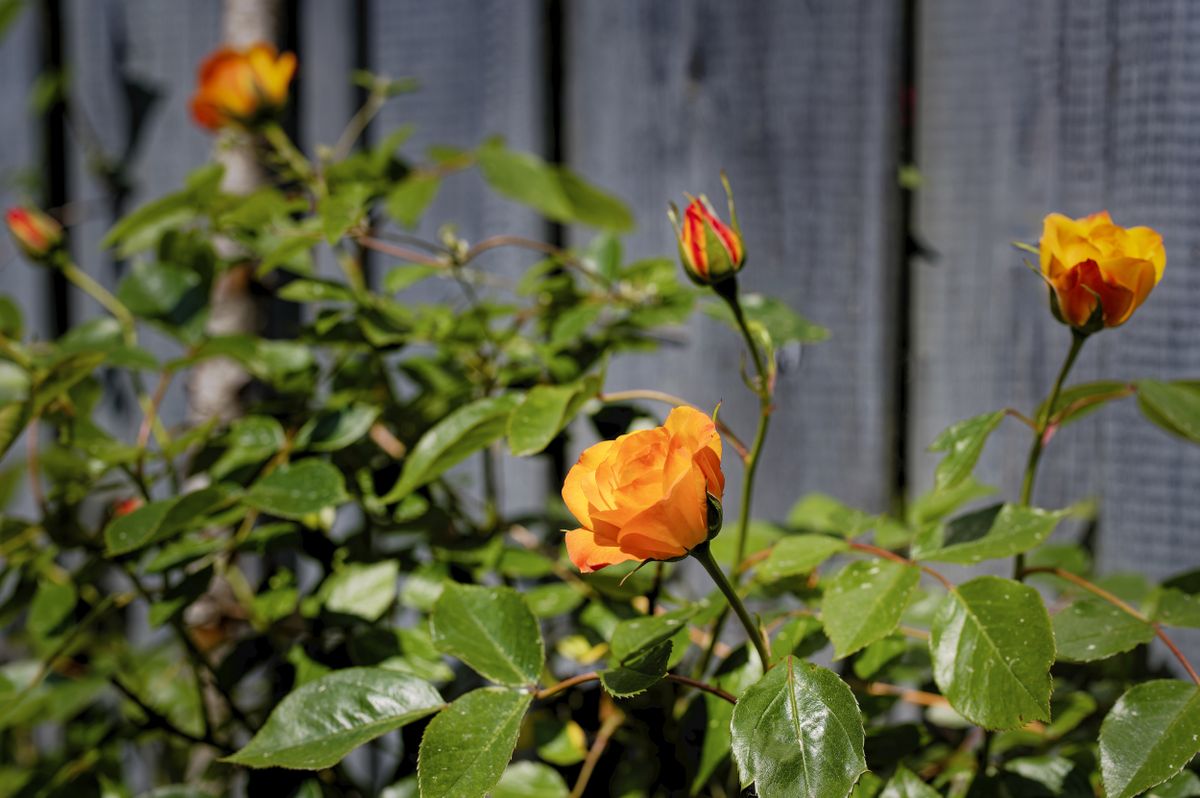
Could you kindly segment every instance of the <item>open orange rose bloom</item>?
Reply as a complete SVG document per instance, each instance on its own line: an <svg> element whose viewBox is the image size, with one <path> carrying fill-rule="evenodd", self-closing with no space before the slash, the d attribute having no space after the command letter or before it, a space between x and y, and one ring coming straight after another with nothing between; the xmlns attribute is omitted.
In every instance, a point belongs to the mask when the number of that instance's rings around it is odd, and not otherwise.
<svg viewBox="0 0 1200 798"><path fill-rule="evenodd" d="M629 433L611 441L600 442L587 449L567 475L561 495L582 527L566 532L566 544L571 561L584 573L625 561L666 560L682 557L708 537L708 493L721 498L725 482L721 467L721 442L712 418L688 406L673 409L662 427Z"/></svg>
<svg viewBox="0 0 1200 798"><path fill-rule="evenodd" d="M1146 299L1163 274L1166 258L1161 235L1147 227L1123 228L1114 224L1106 211L1076 220L1056 213L1046 216L1040 247L1041 271L1054 290L1062 320L1073 327L1085 328L1099 304L1105 328L1122 325Z"/></svg>
<svg viewBox="0 0 1200 798"><path fill-rule="evenodd" d="M243 50L223 48L211 54L203 63L199 71L198 87L191 104L193 116L200 125L213 131L231 123L246 123L261 111L281 108L287 100L288 88L296 69L296 56L291 53L279 54L271 44L257 43Z"/></svg>

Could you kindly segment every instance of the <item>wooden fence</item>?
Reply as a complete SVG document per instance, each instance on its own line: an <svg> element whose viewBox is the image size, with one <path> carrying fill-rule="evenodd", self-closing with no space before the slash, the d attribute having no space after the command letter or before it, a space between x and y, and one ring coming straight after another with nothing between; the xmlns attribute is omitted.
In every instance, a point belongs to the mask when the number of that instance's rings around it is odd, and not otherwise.
<svg viewBox="0 0 1200 798"><path fill-rule="evenodd" d="M301 58L294 125L305 148L332 142L357 101L346 74L355 67L419 78L424 91L395 100L371 130L374 136L405 121L417 124L416 147L433 142L470 146L497 132L514 145L562 160L631 202L641 225L625 244L632 257L674 252L663 207L685 191L718 193L717 171L725 167L734 182L749 244L746 288L771 292L833 332L829 343L784 353L778 407L760 487L759 514L779 518L805 492L822 491L874 511L929 484L934 461L924 446L952 421L1008 404L1029 411L1043 397L1068 344L1068 333L1048 316L1044 291L1009 242L1036 240L1046 211L1080 214L1107 207L1120 223L1153 225L1165 236L1169 262L1163 284L1126 328L1098 336L1085 350L1075 378L1198 377L1200 361L1200 4L1185 0L1109 3L1056 0L790 0L739 2L664 0L294 0L286 5L284 43ZM1 170L35 169L53 201L79 211L72 242L88 269L110 283L117 268L95 246L118 209L87 167L86 134L113 153L124 147L141 85L159 95L135 152L130 207L167 191L210 155L211 139L191 125L185 112L196 65L219 39L219 0L54 0L26 9L0 45ZM1047 452L1036 501L1047 507L1099 496L1098 556L1103 567L1164 576L1200 563L1200 450L1150 427L1127 401L1060 433ZM753 404L736 383L740 343L708 320L697 319L669 352L627 359L613 367L608 389L660 387L708 406L722 399L733 426L751 427ZM456 221L467 238L510 232L586 240L546 225L519 207L458 179L441 194L427 218ZM42 336L96 311L7 255L0 266L0 289L16 296ZM69 69L71 95L91 133L23 113L38 73L60 62ZM981 477L1015 495L1028 436L1013 422L997 433L982 462ZM530 501L542 495L540 467L525 463L507 475ZM920 173L915 190L903 191L897 175L908 162ZM17 197L7 180L3 201Z"/></svg>

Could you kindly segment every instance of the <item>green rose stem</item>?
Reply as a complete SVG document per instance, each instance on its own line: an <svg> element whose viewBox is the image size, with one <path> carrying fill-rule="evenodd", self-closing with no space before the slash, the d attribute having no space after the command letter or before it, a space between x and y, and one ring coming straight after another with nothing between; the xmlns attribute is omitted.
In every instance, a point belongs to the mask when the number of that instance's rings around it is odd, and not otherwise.
<svg viewBox="0 0 1200 798"><path fill-rule="evenodd" d="M1087 338L1086 334L1072 328L1072 343L1048 398L1037 417L1034 437L1025 468L1020 500L1021 505L1029 505L1031 501L1036 475L1042 452L1047 441L1046 434L1065 381L1078 356ZM1025 566L1024 552L1015 556L1014 569L1014 578L1021 579Z"/></svg>
<svg viewBox="0 0 1200 798"><path fill-rule="evenodd" d="M136 343L136 330L134 316L116 297L71 261L66 259L60 266L60 270L67 279L95 300L117 320L121 327L125 344L131 346Z"/></svg>
<svg viewBox="0 0 1200 798"><path fill-rule="evenodd" d="M761 632L749 614L733 586L724 573L712 554L709 542L705 541L689 551L690 555L698 561L710 575L718 588L726 598L731 608L743 625L761 660L764 670L769 667L770 660L766 645Z"/></svg>

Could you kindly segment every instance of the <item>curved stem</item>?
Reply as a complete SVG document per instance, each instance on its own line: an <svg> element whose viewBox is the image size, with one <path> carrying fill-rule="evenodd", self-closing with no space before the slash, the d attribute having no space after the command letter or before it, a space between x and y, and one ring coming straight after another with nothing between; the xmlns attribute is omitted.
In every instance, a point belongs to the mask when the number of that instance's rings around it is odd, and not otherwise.
<svg viewBox="0 0 1200 798"><path fill-rule="evenodd" d="M599 760L606 748L611 737L624 722L626 716L619 710L612 707L612 713L605 719L597 733L596 739L586 755L575 784L570 793L568 798L582 798L592 775Z"/></svg>
<svg viewBox="0 0 1200 798"><path fill-rule="evenodd" d="M539 700L551 697L573 687L601 679L598 671L592 671L572 677L540 690L534 693L534 699ZM736 703L736 697L718 687L679 674L669 673L664 676L666 680L689 686L720 698L732 704Z"/></svg>
<svg viewBox="0 0 1200 798"><path fill-rule="evenodd" d="M448 267L445 261L414 250L402 247L366 235L356 237L357 243L365 248L398 258L406 262L444 268Z"/></svg>
<svg viewBox="0 0 1200 798"><path fill-rule="evenodd" d="M948 590L955 590L954 584L941 573L930 567L878 546L851 541L848 544L849 548L903 564L918 567L922 571L937 580Z"/></svg>
<svg viewBox="0 0 1200 798"><path fill-rule="evenodd" d="M68 261L62 266L61 270L65 277L91 297L116 318L122 329L124 339L126 344L131 346L136 343L136 330L134 316L117 298L85 272L72 262Z"/></svg>
<svg viewBox="0 0 1200 798"><path fill-rule="evenodd" d="M741 599L713 556L707 540L692 549L690 553L709 574L728 602L731 609L741 622L758 654L765 671L770 666L770 659L767 645L761 632L747 611Z"/></svg>
<svg viewBox="0 0 1200 798"><path fill-rule="evenodd" d="M1042 452L1048 440L1047 432L1050 427L1050 421L1067 376L1075 362L1087 336L1072 329L1072 344L1064 360L1047 401L1038 415L1032 443L1025 468L1020 499L1021 505L1030 505L1038 467ZM1019 579L1025 565L1024 553L1018 553L1014 561L1014 577Z"/></svg>
<svg viewBox="0 0 1200 798"><path fill-rule="evenodd" d="M1200 686L1200 675L1182 652L1166 633L1158 622L1151 620L1144 614L1117 596L1084 578L1061 568L1046 566L1022 569L1020 577L1038 573L1052 574L1102 599L1135 618L1150 625L1157 637L1165 644L1182 666L1189 676L1196 684Z"/></svg>

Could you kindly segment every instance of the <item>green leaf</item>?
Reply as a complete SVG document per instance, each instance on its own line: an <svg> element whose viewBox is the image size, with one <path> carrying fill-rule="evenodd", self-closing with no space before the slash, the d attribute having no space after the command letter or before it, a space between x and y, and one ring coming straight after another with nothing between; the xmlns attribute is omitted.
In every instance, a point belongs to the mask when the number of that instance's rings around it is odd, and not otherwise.
<svg viewBox="0 0 1200 798"><path fill-rule="evenodd" d="M262 463L280 451L286 443L286 436L282 426L278 420L267 416L248 416L233 420L225 439L226 449L212 466L210 472L218 479L223 478L240 467Z"/></svg>
<svg viewBox="0 0 1200 798"><path fill-rule="evenodd" d="M45 639L56 633L61 625L70 617L77 601L77 592L73 583L69 581L58 582L43 578L38 580L37 587L30 603L26 624L27 631L36 638Z"/></svg>
<svg viewBox="0 0 1200 798"><path fill-rule="evenodd" d="M866 768L863 728L859 708L848 686L830 671L789 657L743 693L732 713L732 749L744 789L753 783L760 798L804 796L808 798L845 798Z"/></svg>
<svg viewBox="0 0 1200 798"><path fill-rule="evenodd" d="M1175 776L1200 749L1200 688L1193 684L1174 680L1156 680L1134 685L1118 700L1101 725L1099 740L1102 780L1109 798L1131 798Z"/></svg>
<svg viewBox="0 0 1200 798"><path fill-rule="evenodd" d="M477 150L478 165L485 180L499 193L536 210L549 219L565 223L576 222L620 232L632 229L635 223L629 209L618 199L591 185L568 169L548 164L535 156L510 150L498 141L491 141Z"/></svg>
<svg viewBox="0 0 1200 798"><path fill-rule="evenodd" d="M1093 599L1086 599L1076 602L1052 617L1058 660L1070 662L1089 662L1104 659L1129 650L1150 641L1155 634L1151 625L1108 603Z"/></svg>
<svg viewBox="0 0 1200 798"><path fill-rule="evenodd" d="M540 618L556 617L570 612L577 608L584 600L584 596L578 588L571 584L558 582L536 586L525 593L525 599L534 615Z"/></svg>
<svg viewBox="0 0 1200 798"><path fill-rule="evenodd" d="M821 616L827 635L834 645L836 658L843 658L888 635L896 628L919 582L920 572L917 567L889 560L873 560L852 562L839 573L825 589L822 603Z"/></svg>
<svg viewBox="0 0 1200 798"><path fill-rule="evenodd" d="M987 559L1006 558L1031 549L1043 542L1070 511L1051 511L1015 504L995 505L957 517L943 524L926 526L914 542L912 554L913 559L968 564L975 564Z"/></svg>
<svg viewBox="0 0 1200 798"><path fill-rule="evenodd" d="M338 568L325 582L322 589L325 596L324 606L329 611L360 617L371 622L378 620L395 601L399 574L399 564L395 559L374 563L351 563Z"/></svg>
<svg viewBox="0 0 1200 798"><path fill-rule="evenodd" d="M1069 386L1061 391L1054 407L1054 414L1067 413L1056 420L1060 428L1079 420L1100 409L1105 402L1126 397L1132 393L1132 387L1128 382L1114 381L1098 381ZM1040 417L1046 413L1046 403L1042 402L1038 409L1036 417Z"/></svg>
<svg viewBox="0 0 1200 798"><path fill-rule="evenodd" d="M1175 382L1169 383L1152 380L1142 380L1137 383L1138 404L1146 418L1170 433L1200 444L1200 385L1194 382Z"/></svg>
<svg viewBox="0 0 1200 798"><path fill-rule="evenodd" d="M461 696L432 720L426 728L420 744L417 768L421 798L482 798L499 780L514 751L524 716L533 700L532 694L493 687L478 689Z"/></svg>
<svg viewBox="0 0 1200 798"><path fill-rule="evenodd" d="M1145 610L1153 620L1165 625L1179 627L1200 628L1200 595L1189 594L1177 588L1165 586L1155 589L1147 599Z"/></svg>
<svg viewBox="0 0 1200 798"><path fill-rule="evenodd" d="M740 305L749 324L766 332L773 346L779 347L789 343L815 343L829 339L829 329L806 320L777 298L745 292L739 296ZM710 302L702 306L705 314L728 325L735 330L741 331L732 312L725 302Z"/></svg>
<svg viewBox="0 0 1200 798"><path fill-rule="evenodd" d="M350 302L354 300L354 292L348 285L328 280L322 280L314 278L305 278L292 280L281 287L276 293L279 298L291 302L303 304L328 301L337 302Z"/></svg>
<svg viewBox="0 0 1200 798"><path fill-rule="evenodd" d="M204 521L204 516L224 504L230 497L228 490L221 486L211 486L176 498L147 503L130 514L116 518L108 524L104 531L106 556L113 557L130 553L184 531L202 525Z"/></svg>
<svg viewBox="0 0 1200 798"><path fill-rule="evenodd" d="M695 710L689 708L688 713L698 712L704 721L702 741L698 753L698 760L691 784L691 795L699 794L712 777L717 768L729 758L731 751L731 724L734 706L720 697L707 693L698 693L693 699ZM736 697L740 696L764 675L762 665L756 654L751 654L750 645L742 645L722 662L711 678L712 683Z"/></svg>
<svg viewBox="0 0 1200 798"><path fill-rule="evenodd" d="M408 675L376 668L350 668L340 670L306 683L286 696L271 713L266 722L246 746L223 761L255 768L274 767L307 770L316 770L332 767L356 747L440 709L445 704L437 691L424 681Z"/></svg>
<svg viewBox="0 0 1200 798"><path fill-rule="evenodd" d="M575 416L581 406L599 392L602 378L596 374L576 383L560 386L535 386L527 393L523 402L514 410L509 418L507 432L511 453L517 456L528 456L541 452Z"/></svg>
<svg viewBox="0 0 1200 798"><path fill-rule="evenodd" d="M387 213L402 225L409 228L415 227L428 207L436 197L441 181L437 175L419 172L410 174L389 193L386 205Z"/></svg>
<svg viewBox="0 0 1200 798"><path fill-rule="evenodd" d="M896 771L881 794L879 798L940 798L940 794L936 790L922 782L921 779L901 764L897 766Z"/></svg>
<svg viewBox="0 0 1200 798"><path fill-rule="evenodd" d="M336 245L349 230L359 224L367 212L367 204L372 192L370 186L362 183L352 183L341 187L336 191L329 194L318 203L318 214L322 221L322 230L329 245Z"/></svg>
<svg viewBox="0 0 1200 798"><path fill-rule="evenodd" d="M626 698L639 694L663 679L667 672L673 645L671 640L667 639L648 649L644 649L620 661L618 665L601 672L600 679L603 686L613 697Z"/></svg>
<svg viewBox="0 0 1200 798"><path fill-rule="evenodd" d="M363 404L353 404L343 408L322 410L310 418L300 430L296 437L295 449L328 452L343 449L362 438L376 421L380 414L380 408Z"/></svg>
<svg viewBox="0 0 1200 798"><path fill-rule="evenodd" d="M929 644L935 682L956 711L974 723L992 729L1013 728L1034 720L1050 721L1050 668L1055 656L1055 645L1049 617L1037 590L1014 581L993 576L982 576L960 585L945 596L933 620Z"/></svg>
<svg viewBox="0 0 1200 798"><path fill-rule="evenodd" d="M613 657L619 662L630 661L634 657L674 637L686 628L686 622L699 611L695 606L651 616L642 616L622 621L616 625L611 635L610 646Z"/></svg>
<svg viewBox="0 0 1200 798"><path fill-rule="evenodd" d="M436 267L420 264L404 264L395 267L388 272L383 281L384 291L388 293L397 293L419 282L437 274L442 270Z"/></svg>
<svg viewBox="0 0 1200 798"><path fill-rule="evenodd" d="M499 781L490 792L490 798L568 798L569 790L565 781L558 771L542 763L528 761L514 762L505 770Z"/></svg>
<svg viewBox="0 0 1200 798"><path fill-rule="evenodd" d="M431 619L433 640L438 649L461 660L482 676L496 683L515 686L525 686L537 683L544 664L544 646L537 621L519 593L509 588L492 588L448 583L434 606Z"/></svg>
<svg viewBox="0 0 1200 798"><path fill-rule="evenodd" d="M1200 794L1200 777L1193 771L1185 770L1145 794L1144 798L1197 798Z"/></svg>
<svg viewBox="0 0 1200 798"><path fill-rule="evenodd" d="M855 537L871 528L876 521L875 517L861 510L850 507L831 496L821 493L812 493L806 495L794 504L788 513L787 526L801 531L834 535L845 538Z"/></svg>
<svg viewBox="0 0 1200 798"><path fill-rule="evenodd" d="M309 458L296 463L282 466L254 483L243 497L245 503L259 510L282 518L300 519L329 507L336 507L347 500L342 473L327 461Z"/></svg>
<svg viewBox="0 0 1200 798"><path fill-rule="evenodd" d="M152 201L125 215L110 229L100 244L105 249L119 245L117 252L122 258L153 246L167 229L184 225L194 219L205 208L216 194L223 175L223 167L217 164L210 164L195 171L188 177L187 186L184 190Z"/></svg>
<svg viewBox="0 0 1200 798"><path fill-rule="evenodd" d="M820 534L800 534L786 537L775 544L767 558L757 569L757 578L764 582L772 582L789 577L805 574L811 571L833 555L848 550L848 545L843 539Z"/></svg>
<svg viewBox="0 0 1200 798"><path fill-rule="evenodd" d="M395 485L381 500L385 503L395 502L434 479L467 457L491 444L505 433L508 417L521 399L516 393L481 399L455 410L428 430L415 445L404 461L401 473Z"/></svg>
<svg viewBox="0 0 1200 798"><path fill-rule="evenodd" d="M954 424L942 432L929 447L930 451L947 453L935 471L935 490L945 490L955 486L971 475L989 436L1005 417L1005 411L997 411L977 416Z"/></svg>

